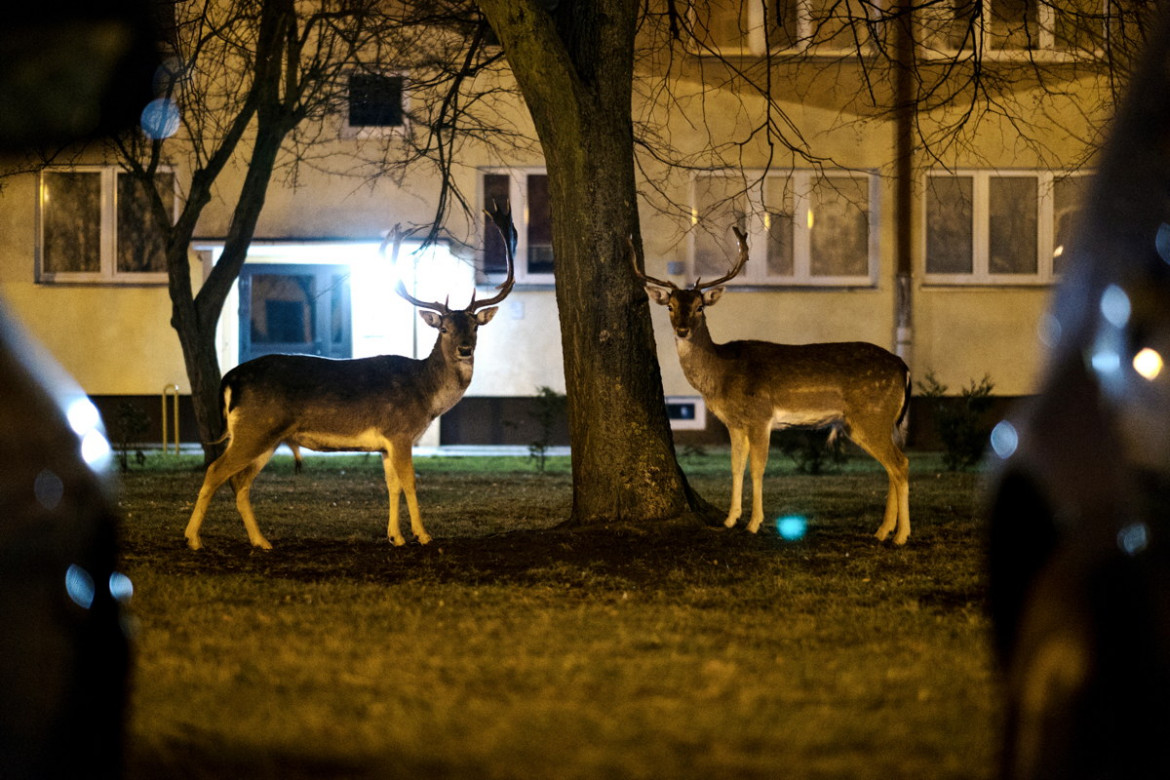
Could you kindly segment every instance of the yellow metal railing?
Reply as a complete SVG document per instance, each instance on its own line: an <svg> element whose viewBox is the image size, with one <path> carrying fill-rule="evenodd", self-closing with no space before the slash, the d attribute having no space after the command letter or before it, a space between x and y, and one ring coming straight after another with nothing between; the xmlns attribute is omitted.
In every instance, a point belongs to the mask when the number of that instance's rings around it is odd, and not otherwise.
<svg viewBox="0 0 1170 780"><path fill-rule="evenodd" d="M179 387L174 384L169 384L163 387L162 396L162 413L161 417L162 435L162 450L164 454L168 453L168 407L167 402L169 396L172 401L172 411L174 454L179 454L180 433L179 428Z"/></svg>

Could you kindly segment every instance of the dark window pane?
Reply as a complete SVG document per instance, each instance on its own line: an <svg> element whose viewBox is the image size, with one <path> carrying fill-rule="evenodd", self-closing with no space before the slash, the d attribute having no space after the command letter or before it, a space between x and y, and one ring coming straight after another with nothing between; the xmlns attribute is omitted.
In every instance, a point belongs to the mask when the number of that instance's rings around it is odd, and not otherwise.
<svg viewBox="0 0 1170 780"><path fill-rule="evenodd" d="M1038 181L1035 177L1016 176L1012 177L991 177L989 184L989 269L990 273L1035 274L1038 269Z"/></svg>
<svg viewBox="0 0 1170 780"><path fill-rule="evenodd" d="M799 41L798 16L799 3L795 0L772 0L768 6L769 44L774 48L780 49L794 47Z"/></svg>
<svg viewBox="0 0 1170 780"><path fill-rule="evenodd" d="M347 337L346 319L349 313L347 303L348 274L333 274L330 278L330 324L331 341L334 346L345 344Z"/></svg>
<svg viewBox="0 0 1170 780"><path fill-rule="evenodd" d="M310 275L254 274L252 278L251 307L251 338L254 343L309 344L314 340L315 324L314 319L315 277Z"/></svg>
<svg viewBox="0 0 1170 780"><path fill-rule="evenodd" d="M993 0L991 7L992 34L991 43L994 48L1022 50L1039 48L1039 30L1038 3L1034 0Z"/></svg>
<svg viewBox="0 0 1170 780"><path fill-rule="evenodd" d="M132 176L120 173L117 177L117 272L163 272L167 269L165 253L166 235L154 222L151 206L152 193L148 192L141 181ZM156 176L156 186L168 215L173 214L174 202L174 174L164 173Z"/></svg>
<svg viewBox="0 0 1170 780"><path fill-rule="evenodd" d="M975 47L978 36L978 24L982 10L982 5L976 0L955 0L950 13L947 35L947 47L951 49L969 49Z"/></svg>
<svg viewBox="0 0 1170 780"><path fill-rule="evenodd" d="M533 274L550 274L554 271L548 179L545 174L530 174L527 178L527 230L528 252L528 273Z"/></svg>
<svg viewBox="0 0 1170 780"><path fill-rule="evenodd" d="M403 77L372 74L352 74L349 80L349 126L354 127L395 127L403 125L404 115L402 103L403 93Z"/></svg>
<svg viewBox="0 0 1170 780"><path fill-rule="evenodd" d="M691 6L693 10L695 35L702 43L715 49L733 49L747 46L748 42L746 38L749 26L749 15L747 5L741 0L709 0L709 2L696 3Z"/></svg>
<svg viewBox="0 0 1170 780"><path fill-rule="evenodd" d="M973 178L967 177L931 176L927 182L927 246L926 269L928 273L949 274L969 274L973 272L973 219L972 212Z"/></svg>
<svg viewBox="0 0 1170 780"><path fill-rule="evenodd" d="M491 219L485 215L483 226L485 239L483 269L484 274L507 274L506 250L503 239ZM483 176L484 190L484 209L509 205L509 177L505 174L487 174Z"/></svg>
<svg viewBox="0 0 1170 780"><path fill-rule="evenodd" d="M716 278L727 273L738 254L738 245L730 227L735 226L746 232L750 210L743 179L731 176L702 175L695 178L694 186L694 208L698 220L694 238L694 276L702 278Z"/></svg>
<svg viewBox="0 0 1170 780"><path fill-rule="evenodd" d="M101 174L96 172L46 172L43 177L42 210L44 238L42 264L43 270L50 273L67 272L88 272L97 273L101 271Z"/></svg>
<svg viewBox="0 0 1170 780"><path fill-rule="evenodd" d="M1058 180L1054 183L1053 202L1054 213L1053 218L1054 239L1053 244L1053 272L1058 275L1065 271L1076 224L1080 214L1090 179L1084 176L1075 176Z"/></svg>
<svg viewBox="0 0 1170 780"><path fill-rule="evenodd" d="M768 276L792 276L794 272L794 219L790 181L787 177L773 176L765 180L765 198L767 241L766 267Z"/></svg>
<svg viewBox="0 0 1170 780"><path fill-rule="evenodd" d="M866 0L811 0L806 7L808 11L812 45L836 49L855 50L868 44L870 32L869 21L869 9L872 5ZM785 0L790 4L797 5L796 0Z"/></svg>
<svg viewBox="0 0 1170 780"><path fill-rule="evenodd" d="M813 276L859 276L869 272L868 182L865 178L849 176L827 176L815 183L809 195L810 271Z"/></svg>

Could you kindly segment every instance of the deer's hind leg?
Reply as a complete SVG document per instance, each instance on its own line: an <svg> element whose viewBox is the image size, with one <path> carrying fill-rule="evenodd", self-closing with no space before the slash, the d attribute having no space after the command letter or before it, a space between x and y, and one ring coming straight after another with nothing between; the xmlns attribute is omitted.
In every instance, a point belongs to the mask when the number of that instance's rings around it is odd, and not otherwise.
<svg viewBox="0 0 1170 780"><path fill-rule="evenodd" d="M749 431L748 438L750 450L750 467L753 493L752 500L752 515L746 530L752 533L757 533L764 519L763 502L763 479L769 455L771 427L770 422L766 425L755 428Z"/></svg>
<svg viewBox="0 0 1170 780"><path fill-rule="evenodd" d="M271 450L260 444L249 446L233 438L228 447L208 468L185 532L188 547L193 550L201 549L202 544L199 532L213 496L224 483L231 479L237 495L237 504L253 545L263 547L268 544L259 533L246 491L243 501L248 513L241 507L239 494L241 483L237 476L259 463L247 481L248 492L252 481L271 455ZM257 539L264 543L257 545ZM271 549L269 544L265 549Z"/></svg>
<svg viewBox="0 0 1170 780"><path fill-rule="evenodd" d="M272 546L260 532L250 500L250 492L255 478L267 463L275 450L275 446L255 458L243 469L231 477L232 485L236 493L236 505L243 521L252 547L271 551Z"/></svg>
<svg viewBox="0 0 1170 780"><path fill-rule="evenodd" d="M849 437L883 465L888 475L889 482L884 516L883 521L874 536L880 541L885 541L893 531L893 544L904 545L910 535L908 459L894 441L892 431L885 434L871 434L861 429L856 429L849 432Z"/></svg>

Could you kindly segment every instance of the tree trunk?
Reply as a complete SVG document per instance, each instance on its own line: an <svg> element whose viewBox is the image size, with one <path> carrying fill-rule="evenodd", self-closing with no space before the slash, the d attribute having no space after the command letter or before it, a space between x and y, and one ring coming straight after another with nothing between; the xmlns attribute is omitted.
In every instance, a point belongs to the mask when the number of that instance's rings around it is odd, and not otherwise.
<svg viewBox="0 0 1170 780"><path fill-rule="evenodd" d="M214 443L222 435L224 423L220 408L219 386L222 378L215 343L215 333L224 302L243 265L264 203L282 141L298 122L295 95L282 93L286 68L294 68L297 62L284 48L290 43L286 32L295 22L295 11L290 0L267 0L263 5L252 89L230 137L201 174L194 177L186 211L173 230L168 245L168 272L173 325L179 337L189 381L196 420L207 464L223 449ZM222 255L196 295L191 287L188 250L199 212L209 202L211 185L243 134L250 117L256 116L256 133L243 182L229 226Z"/></svg>
<svg viewBox="0 0 1170 780"><path fill-rule="evenodd" d="M535 122L545 156L549 180L558 303L563 345L573 472L572 523L657 520L699 512L706 514L712 509L691 490L677 462L664 400L647 295L635 280L627 256L627 236L639 241L631 112L634 32L639 0L618 0L565 4L555 19L533 1L483 0L479 3L500 39Z"/></svg>

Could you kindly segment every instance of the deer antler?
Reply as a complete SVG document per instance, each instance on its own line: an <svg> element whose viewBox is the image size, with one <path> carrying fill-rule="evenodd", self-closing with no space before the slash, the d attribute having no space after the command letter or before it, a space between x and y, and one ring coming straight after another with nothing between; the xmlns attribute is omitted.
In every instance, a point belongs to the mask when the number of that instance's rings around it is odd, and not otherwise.
<svg viewBox="0 0 1170 780"><path fill-rule="evenodd" d="M401 223L396 223L394 227L387 233L379 249L380 253L385 257L387 244L393 243L392 255L390 259L391 264L396 268L402 243L408 233L401 230ZM398 295L417 307L436 311L443 315L451 312L446 302L442 303L421 301L408 293L400 277L394 289Z"/></svg>
<svg viewBox="0 0 1170 780"><path fill-rule="evenodd" d="M736 226L731 227L736 236L740 250L739 256L736 262L729 272L723 276L711 282L702 283L697 278L692 288L697 291L718 286L732 279L741 272L747 261L749 252L745 233Z"/></svg>
<svg viewBox="0 0 1170 780"><path fill-rule="evenodd" d="M501 301L510 293L515 281L515 261L514 256L517 239L517 233L511 217L510 203L506 201L502 207L497 203L493 201L493 208L484 212L495 225L499 231L504 242L507 268L507 276L504 282L496 288L500 291L491 298L476 302L474 292L470 303L466 311L472 312L477 309L497 304Z"/></svg>
<svg viewBox="0 0 1170 780"><path fill-rule="evenodd" d="M650 284L668 289L679 289L675 284L669 281L663 281L649 276L639 269L637 262L636 252L632 236L627 236L628 252L628 256L635 275L646 284Z"/></svg>

